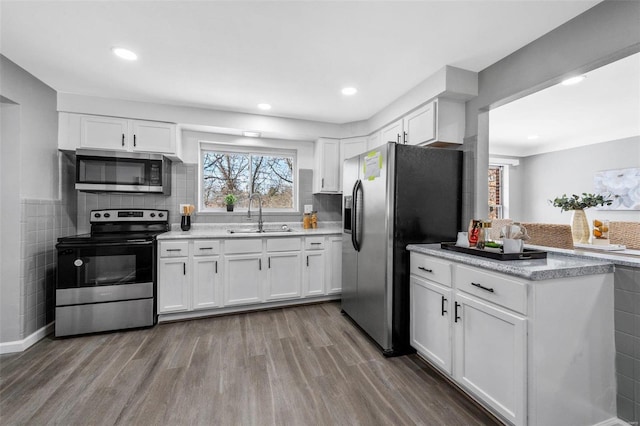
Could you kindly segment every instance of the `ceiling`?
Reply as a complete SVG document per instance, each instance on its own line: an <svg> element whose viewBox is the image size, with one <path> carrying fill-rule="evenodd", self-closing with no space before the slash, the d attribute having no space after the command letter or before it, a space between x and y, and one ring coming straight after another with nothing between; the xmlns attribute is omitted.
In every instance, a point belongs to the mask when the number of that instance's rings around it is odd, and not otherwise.
<svg viewBox="0 0 640 426"><path fill-rule="evenodd" d="M490 153L494 155L505 155L521 157L636 136L640 135L640 52L587 73L586 79L576 85L566 86L558 84L490 111ZM527 139L532 135L537 135L537 139Z"/></svg>
<svg viewBox="0 0 640 426"><path fill-rule="evenodd" d="M2 1L0 5L0 52L57 91L94 96L255 113L336 123L344 123L367 119L445 65L480 71L595 5L599 0L497 1L472 0L424 1L105 1ZM140 58L134 62L125 62L113 56L110 50L115 45L135 50ZM345 86L357 87L357 95L346 97L339 92ZM256 105L263 101L274 107L267 113L256 110Z"/></svg>

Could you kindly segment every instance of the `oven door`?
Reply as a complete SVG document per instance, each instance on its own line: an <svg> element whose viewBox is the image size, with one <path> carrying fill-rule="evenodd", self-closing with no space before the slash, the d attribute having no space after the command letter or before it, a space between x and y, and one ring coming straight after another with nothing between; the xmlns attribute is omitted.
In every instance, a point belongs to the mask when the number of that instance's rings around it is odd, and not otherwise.
<svg viewBox="0 0 640 426"><path fill-rule="evenodd" d="M58 263L56 289L56 306L87 303L97 303L118 300L136 299L154 296L155 268L155 245L153 241L140 241L142 242L102 243L74 245L70 244L58 246Z"/></svg>

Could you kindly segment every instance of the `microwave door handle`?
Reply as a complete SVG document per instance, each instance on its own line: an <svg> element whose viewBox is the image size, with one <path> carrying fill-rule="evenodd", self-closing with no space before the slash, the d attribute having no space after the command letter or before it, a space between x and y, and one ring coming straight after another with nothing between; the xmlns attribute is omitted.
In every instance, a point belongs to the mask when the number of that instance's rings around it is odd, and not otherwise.
<svg viewBox="0 0 640 426"><path fill-rule="evenodd" d="M358 239L358 225L359 221L358 202L358 192L361 187L361 180L358 179L354 185L352 193L352 230L351 238L354 249L359 252L360 250L360 243Z"/></svg>

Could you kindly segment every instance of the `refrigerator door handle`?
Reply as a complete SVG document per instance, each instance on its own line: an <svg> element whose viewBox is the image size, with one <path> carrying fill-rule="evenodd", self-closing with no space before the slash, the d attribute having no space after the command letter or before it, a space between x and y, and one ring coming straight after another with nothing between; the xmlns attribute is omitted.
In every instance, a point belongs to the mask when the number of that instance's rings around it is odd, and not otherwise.
<svg viewBox="0 0 640 426"><path fill-rule="evenodd" d="M351 238L354 249L359 252L360 250L360 245L358 239L358 214L359 216L358 207L358 192L362 185L361 180L358 179L354 185L352 192L352 198L353 202L351 211L352 219L351 217L352 229Z"/></svg>

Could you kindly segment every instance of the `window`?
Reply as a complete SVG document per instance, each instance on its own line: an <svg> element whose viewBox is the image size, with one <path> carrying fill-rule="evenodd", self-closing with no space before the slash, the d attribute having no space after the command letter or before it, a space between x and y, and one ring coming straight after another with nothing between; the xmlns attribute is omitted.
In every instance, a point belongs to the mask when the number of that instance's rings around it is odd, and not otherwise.
<svg viewBox="0 0 640 426"><path fill-rule="evenodd" d="M503 218L503 174L504 166L500 165L490 165L488 173L489 197L489 213L488 217L490 220Z"/></svg>
<svg viewBox="0 0 640 426"><path fill-rule="evenodd" d="M296 152L272 150L266 151L220 145L202 144L201 148L200 211L222 211L226 205L224 199L226 195L232 194L238 197L234 207L239 210L247 209L250 194L259 193L262 197L263 211L297 211Z"/></svg>

